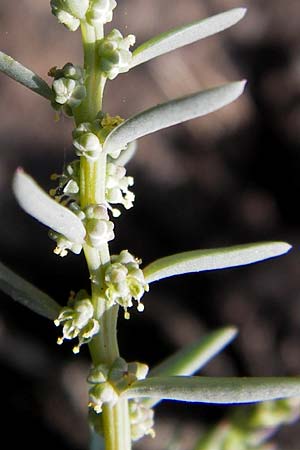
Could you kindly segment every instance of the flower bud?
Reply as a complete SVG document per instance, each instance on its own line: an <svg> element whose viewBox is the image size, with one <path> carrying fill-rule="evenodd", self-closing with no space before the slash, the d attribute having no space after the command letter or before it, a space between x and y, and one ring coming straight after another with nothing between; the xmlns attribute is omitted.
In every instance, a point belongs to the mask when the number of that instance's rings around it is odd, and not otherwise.
<svg viewBox="0 0 300 450"><path fill-rule="evenodd" d="M54 77L52 87L55 97L55 101L52 102L52 105L56 110L63 107L63 111L68 115L72 117L74 108L78 107L86 96L86 89L84 83L84 70L79 66L75 66L68 62L62 69L52 68L49 72L50 76Z"/></svg>
<svg viewBox="0 0 300 450"><path fill-rule="evenodd" d="M132 58L132 54L129 50L130 46L134 45L135 41L135 37L133 35L129 35L124 38L118 29L113 29L108 35L99 42L98 51L100 58L100 68L106 77L112 80L120 73L126 72L129 70Z"/></svg>
<svg viewBox="0 0 300 450"><path fill-rule="evenodd" d="M112 21L113 11L117 4L115 0L90 0L90 7L86 15L86 19L89 24L95 27Z"/></svg>
<svg viewBox="0 0 300 450"><path fill-rule="evenodd" d="M59 22L65 25L69 30L74 31L78 28L80 24L80 20L84 18L89 6L89 0L51 0L50 5L51 3L52 12L57 18Z"/></svg>
<svg viewBox="0 0 300 450"><path fill-rule="evenodd" d="M114 224L110 221L107 220L89 219L86 226L87 234L87 238L89 245L95 248L100 248L104 244L114 239L114 231L113 233Z"/></svg>
<svg viewBox="0 0 300 450"><path fill-rule="evenodd" d="M102 150L102 146L97 136L92 133L88 132L81 135L77 138L73 140L73 144L76 149L76 156L84 156L91 161L96 161L99 155Z"/></svg>

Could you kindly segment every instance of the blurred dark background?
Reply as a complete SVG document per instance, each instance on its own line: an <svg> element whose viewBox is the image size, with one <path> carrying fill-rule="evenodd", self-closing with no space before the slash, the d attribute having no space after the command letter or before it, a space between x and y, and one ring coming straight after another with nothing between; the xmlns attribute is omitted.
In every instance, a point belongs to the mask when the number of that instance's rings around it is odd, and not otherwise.
<svg viewBox="0 0 300 450"><path fill-rule="evenodd" d="M163 101L215 85L244 78L248 79L247 93L235 103L211 115L166 130L141 140L135 159L128 165L128 172L135 177L136 208L122 214L116 225L116 238L111 245L114 253L126 247L146 263L164 255L197 248L209 248L265 240L286 240L294 246L292 252L281 258L242 268L169 279L153 285L145 300L145 312L141 315L133 312L129 323L120 318L119 328L121 352L127 360L139 360L153 365L169 354L210 331L228 324L237 325L240 334L234 343L205 368L204 375L295 375L300 373L300 220L298 209L300 174L300 33L300 0L224 0L150 1L120 0L113 25L125 33L134 33L139 43L166 29L237 6L249 7L247 17L238 25L220 34L159 58L119 77L107 87L104 106L105 110L124 117ZM89 364L86 349L77 357L72 356L71 345L56 346L57 330L53 325L0 294L0 351L2 416L1 423L2 438L9 438L10 446L29 445L33 449L56 446L63 450L87 448L86 405L85 379ZM52 253L53 243L47 236L47 230L20 210L11 193L11 180L16 167L21 165L47 190L50 186L49 176L73 158L70 134L72 126L68 119L54 120L54 113L43 99L0 75L0 248L2 261L64 305L70 291L89 286L83 257L70 255L62 260ZM67 32L51 15L48 1L24 0L0 0L0 48L45 78L51 66L61 66L68 61L81 63L80 34ZM142 450L160 449L176 436L181 450L189 449L205 425L222 417L231 408L165 403L158 408L157 439L146 438L138 447ZM280 449L299 450L300 425L296 424L279 432L275 439Z"/></svg>

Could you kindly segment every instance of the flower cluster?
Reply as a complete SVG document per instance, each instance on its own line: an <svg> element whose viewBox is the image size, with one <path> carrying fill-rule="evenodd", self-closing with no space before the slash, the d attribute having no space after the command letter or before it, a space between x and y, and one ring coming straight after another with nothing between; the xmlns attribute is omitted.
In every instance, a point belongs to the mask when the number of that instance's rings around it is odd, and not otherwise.
<svg viewBox="0 0 300 450"><path fill-rule="evenodd" d="M128 363L122 358L118 357L110 367L104 364L98 365L92 368L88 377L88 381L92 386L89 392L89 407L98 414L102 412L103 404L108 404L113 407L117 402L120 395L134 382L146 378L149 369L147 365L138 362Z"/></svg>
<svg viewBox="0 0 300 450"><path fill-rule="evenodd" d="M70 31L76 31L79 26L81 21L86 21L91 25L95 27L99 25L102 25L112 20L112 11L117 5L115 0L51 0L52 13L57 17L58 21L67 27Z"/></svg>
<svg viewBox="0 0 300 450"><path fill-rule="evenodd" d="M129 409L131 429L131 440L136 441L149 434L151 437L155 437L154 426L154 410L148 406L141 400L137 399L129 400Z"/></svg>
<svg viewBox="0 0 300 450"><path fill-rule="evenodd" d="M133 202L135 197L133 192L129 191L129 187L134 185L134 179L130 176L126 176L126 168L113 163L108 163L106 169L106 199L109 204L121 204L127 209L133 208ZM114 217L118 217L120 215L120 211L116 208L112 208L112 212Z"/></svg>
<svg viewBox="0 0 300 450"><path fill-rule="evenodd" d="M94 121L81 123L78 127L73 130L73 144L76 150L76 155L81 157L82 155L91 161L96 161L103 149L102 144L109 133L118 125L123 122L122 118L118 116L112 117L108 114L100 113L98 118ZM119 156L121 149L116 152L109 153L109 157L115 158Z"/></svg>
<svg viewBox="0 0 300 450"><path fill-rule="evenodd" d="M100 58L100 68L104 75L111 80L115 78L120 73L127 72L130 68L132 58L132 54L129 50L130 46L134 45L135 41L135 36L131 34L124 38L118 29L113 29L110 33L105 36L99 43L98 47L98 51Z"/></svg>
<svg viewBox="0 0 300 450"><path fill-rule="evenodd" d="M62 108L66 115L71 116L73 115L73 109L78 107L86 96L86 89L84 83L84 72L82 68L78 66L75 66L71 63L67 63L62 69L52 68L49 72L49 76L53 76L54 80L52 85L52 89L54 93L54 101L51 105L56 109L60 109Z"/></svg>
<svg viewBox="0 0 300 450"><path fill-rule="evenodd" d="M118 304L124 308L124 316L127 320L131 317L127 309L133 306L133 300L136 300L138 304L137 308L141 313L144 309L144 305L140 301L144 293L148 291L149 287L145 280L143 272L139 267L141 261L138 260L126 250L124 250L118 255L113 255L111 258L111 263L106 267L104 275L105 287L104 296L109 306L112 306Z"/></svg>
<svg viewBox="0 0 300 450"><path fill-rule="evenodd" d="M60 346L65 339L70 340L78 337L78 345L73 347L73 351L76 355L79 352L81 345L88 343L100 330L99 322L94 318L94 307L90 299L85 291L81 289L76 296L71 296L66 307L62 307L60 314L54 322L56 326L63 325L63 337L58 338L57 342Z"/></svg>

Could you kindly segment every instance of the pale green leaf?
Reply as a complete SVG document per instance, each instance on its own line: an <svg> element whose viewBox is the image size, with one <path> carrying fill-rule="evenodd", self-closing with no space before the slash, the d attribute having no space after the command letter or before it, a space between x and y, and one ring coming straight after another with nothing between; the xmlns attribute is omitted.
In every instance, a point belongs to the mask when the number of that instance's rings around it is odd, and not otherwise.
<svg viewBox="0 0 300 450"><path fill-rule="evenodd" d="M29 69L25 67L11 57L0 51L0 71L21 84L49 100L53 100L53 94L51 89L46 82L40 77Z"/></svg>
<svg viewBox="0 0 300 450"><path fill-rule="evenodd" d="M67 208L58 203L42 190L34 180L21 169L19 168L15 174L13 182L13 191L21 207L29 214L48 227L64 236L72 242L81 244L84 240L86 232L83 224L77 216Z"/></svg>
<svg viewBox="0 0 300 450"><path fill-rule="evenodd" d="M175 377L152 377L142 380L134 382L131 386L123 395L129 398L142 398L147 397L155 399L162 399L192 402L219 404L238 404L280 399L300 396L300 377L196 377L173 376Z"/></svg>
<svg viewBox="0 0 300 450"><path fill-rule="evenodd" d="M197 250L180 253L159 259L148 265L143 270L147 284L161 279L182 274L196 272L221 269L246 265L281 255L287 252L291 249L290 245L284 242L262 242L215 249L201 250Z"/></svg>
<svg viewBox="0 0 300 450"><path fill-rule="evenodd" d="M0 289L13 299L22 304L36 313L52 320L54 320L58 315L60 308L59 304L49 296L15 273L0 262Z"/></svg>
<svg viewBox="0 0 300 450"><path fill-rule="evenodd" d="M160 104L127 119L118 126L108 135L104 144L104 149L107 153L123 148L129 143L135 140L151 133L173 125L211 113L236 100L243 92L245 85L245 81L238 81L195 93L191 95Z"/></svg>
<svg viewBox="0 0 300 450"><path fill-rule="evenodd" d="M220 32L232 26L241 20L244 16L246 12L246 8L235 8L208 18L175 28L156 36L139 46L133 53L133 57L131 67L134 67L156 57L197 41Z"/></svg>
<svg viewBox="0 0 300 450"><path fill-rule="evenodd" d="M215 331L195 342L178 351L174 354L152 369L149 374L149 377L166 376L188 376L192 375L198 371L204 366L235 338L238 330L234 327L228 327ZM151 399L144 399L143 403L145 403L149 408L155 406L160 400Z"/></svg>
<svg viewBox="0 0 300 450"><path fill-rule="evenodd" d="M174 354L150 371L149 376L180 376L178 375L187 376L192 375L201 369L233 340L237 334L237 329L234 327L226 327L211 333L197 341L180 350Z"/></svg>

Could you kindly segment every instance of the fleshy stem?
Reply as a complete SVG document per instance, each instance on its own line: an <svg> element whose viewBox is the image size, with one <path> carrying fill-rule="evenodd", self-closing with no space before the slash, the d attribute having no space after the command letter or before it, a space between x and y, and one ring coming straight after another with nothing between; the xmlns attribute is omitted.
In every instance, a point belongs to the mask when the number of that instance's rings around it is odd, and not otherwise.
<svg viewBox="0 0 300 450"><path fill-rule="evenodd" d="M92 359L94 365L103 364L111 365L120 354L117 339L117 326L118 306L108 308L105 301L100 295L103 288L103 266L111 261L108 244L104 244L99 250L85 244L84 251L90 274L92 300L100 326L100 333L90 342L89 347ZM93 27L82 21L81 27L84 55L84 67L86 75L86 82L87 96L75 113L76 126L83 122L92 122L102 108L103 91L106 79L99 69L99 57L97 53L97 41L103 37L103 29ZM100 420L102 420L106 450L131 450L131 443L130 424L128 406L128 400L120 399L114 407L104 405ZM97 161L89 161L86 157L81 157L80 168L80 202L82 208L94 204L105 203L106 154L101 153Z"/></svg>

